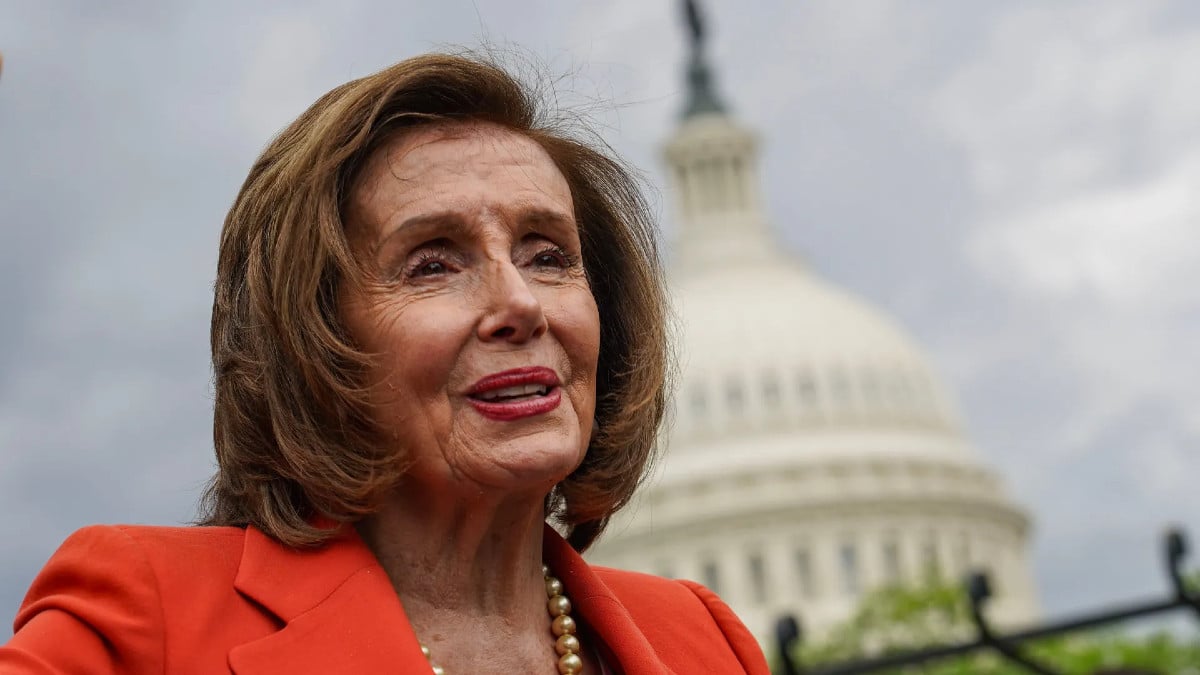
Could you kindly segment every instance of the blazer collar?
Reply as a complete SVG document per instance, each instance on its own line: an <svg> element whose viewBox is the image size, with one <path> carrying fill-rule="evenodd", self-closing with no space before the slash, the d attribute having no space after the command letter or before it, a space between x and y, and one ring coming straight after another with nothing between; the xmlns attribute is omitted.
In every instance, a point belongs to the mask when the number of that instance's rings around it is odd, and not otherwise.
<svg viewBox="0 0 1200 675"><path fill-rule="evenodd" d="M230 669L238 675L263 675L279 673L321 673L329 675L398 672L429 666L386 573L352 527L344 526L336 537L318 549L298 550L279 544L253 526L247 528L242 560L234 584L236 589L277 617L285 625L278 631L230 650L229 659Z"/></svg>
<svg viewBox="0 0 1200 675"><path fill-rule="evenodd" d="M428 667L418 640L386 574L353 527L343 526L338 535L321 547L302 551L281 545L253 526L247 527L242 559L234 584L236 589L279 619L282 629L230 650L229 666L236 675L319 672L328 675L397 672ZM576 618L605 645L606 656L616 661L614 670L629 675L666 675L670 673L622 604L585 561L551 526L544 526L543 558L566 588Z"/></svg>

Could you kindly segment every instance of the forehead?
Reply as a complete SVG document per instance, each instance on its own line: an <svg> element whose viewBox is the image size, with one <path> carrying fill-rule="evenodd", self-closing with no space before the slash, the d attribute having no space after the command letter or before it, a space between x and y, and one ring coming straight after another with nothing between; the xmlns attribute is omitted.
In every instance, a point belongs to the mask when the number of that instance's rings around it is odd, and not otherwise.
<svg viewBox="0 0 1200 675"><path fill-rule="evenodd" d="M391 139L372 155L352 190L351 199L355 211L371 220L383 215L381 208L393 216L399 211L430 208L464 210L476 208L556 207L571 215L571 195L566 179L543 147L528 137L493 124L451 122L418 128Z"/></svg>

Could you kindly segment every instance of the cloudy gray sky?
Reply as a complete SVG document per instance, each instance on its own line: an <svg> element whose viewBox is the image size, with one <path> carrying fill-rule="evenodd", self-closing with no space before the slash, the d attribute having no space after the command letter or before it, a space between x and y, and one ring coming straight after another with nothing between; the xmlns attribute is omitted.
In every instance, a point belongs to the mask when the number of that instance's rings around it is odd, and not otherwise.
<svg viewBox="0 0 1200 675"><path fill-rule="evenodd" d="M1200 539L1200 186L1200 3L1159 1L769 0L707 3L720 88L737 114L764 136L764 191L780 238L819 271L897 317L923 344L961 401L973 439L1036 519L1033 562L1045 606L1052 615L1163 590L1155 542L1164 524L1181 523ZM0 49L6 54L0 100L0 618L11 616L33 575L67 533L91 522L181 523L192 517L199 488L212 469L207 331L217 238L224 212L256 154L274 132L330 87L405 57L447 45L515 45L559 74L564 98L590 106L613 146L662 185L656 150L681 106L683 39L672 0L379 2L372 0L290 3L0 0Z"/></svg>

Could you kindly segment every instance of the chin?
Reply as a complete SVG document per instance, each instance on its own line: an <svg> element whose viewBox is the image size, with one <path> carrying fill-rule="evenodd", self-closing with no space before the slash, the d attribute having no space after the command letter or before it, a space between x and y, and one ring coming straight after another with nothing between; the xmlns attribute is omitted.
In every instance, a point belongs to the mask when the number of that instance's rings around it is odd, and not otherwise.
<svg viewBox="0 0 1200 675"><path fill-rule="evenodd" d="M577 444L572 445L560 443L549 444L539 447L523 443L520 451L498 457L493 467L503 487L516 491L531 488L536 488L544 492L565 478L581 464L586 449L580 449Z"/></svg>

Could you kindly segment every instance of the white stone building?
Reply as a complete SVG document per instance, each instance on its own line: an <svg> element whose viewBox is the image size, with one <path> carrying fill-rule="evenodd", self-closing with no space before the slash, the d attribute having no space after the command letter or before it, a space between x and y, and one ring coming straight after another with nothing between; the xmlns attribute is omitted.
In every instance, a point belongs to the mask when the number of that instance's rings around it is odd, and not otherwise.
<svg viewBox="0 0 1200 675"><path fill-rule="evenodd" d="M951 397L913 340L891 319L858 298L824 280L779 247L760 203L756 137L729 116L714 94L697 47L691 66L692 101L665 151L680 225L671 268L672 295L681 323L678 341L681 369L673 422L664 432L667 449L660 473L613 523L588 557L595 563L702 582L717 591L765 644L779 615L794 613L810 636L849 616L864 590L890 580L916 580L933 570L957 580L970 568L989 571L996 595L988 613L999 624L1023 623L1037 617L1037 601L1027 559L1029 517L1007 497L998 476L984 465L963 432Z"/></svg>

